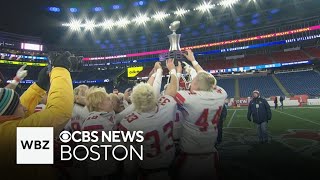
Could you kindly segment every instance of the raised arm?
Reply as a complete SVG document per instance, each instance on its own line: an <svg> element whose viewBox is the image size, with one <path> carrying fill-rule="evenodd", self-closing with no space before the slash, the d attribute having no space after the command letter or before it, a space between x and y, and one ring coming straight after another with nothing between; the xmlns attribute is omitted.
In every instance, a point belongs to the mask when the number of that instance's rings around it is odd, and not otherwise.
<svg viewBox="0 0 320 180"><path fill-rule="evenodd" d="M11 89L15 89L20 82L21 81L27 76L27 70L25 70L25 67L28 65L23 65L17 72L15 77L14 78L6 87L7 88Z"/></svg>
<svg viewBox="0 0 320 180"><path fill-rule="evenodd" d="M152 85L156 95L158 98L160 95L160 93L162 81L163 70L161 66L160 62L156 62L155 65L155 67L154 67L156 71L155 73L155 77L153 85Z"/></svg>
<svg viewBox="0 0 320 180"><path fill-rule="evenodd" d="M147 83L150 84L152 87L155 79L155 69L153 68L150 72L148 77L150 78L148 80Z"/></svg>
<svg viewBox="0 0 320 180"><path fill-rule="evenodd" d="M48 68L46 67L44 67L39 73L37 82L30 86L23 94L20 98L21 104L27 109L26 116L27 117L34 113L35 108L39 103L42 98L48 90L50 84L50 80L49 76L47 72Z"/></svg>
<svg viewBox="0 0 320 180"><path fill-rule="evenodd" d="M48 94L48 98L47 102L46 109L40 112L32 114L28 117L19 121L18 126L25 126L46 127L50 126L55 128L55 133L59 133L63 128L69 119L72 115L73 104L74 100L72 82L70 74L68 70L70 68L71 64L69 59L70 53L65 53L52 62L54 67L51 72L50 77L50 89ZM39 90L42 89L38 83L33 87ZM24 94L25 97L22 96L21 98L27 98L28 94ZM29 102L25 101L24 104Z"/></svg>
<svg viewBox="0 0 320 180"><path fill-rule="evenodd" d="M178 86L178 82L177 75L174 63L174 60L173 59L169 59L166 61L166 65L169 71L170 77L170 82L167 87L165 91L165 95L169 95L173 97L175 97L177 93Z"/></svg>
<svg viewBox="0 0 320 180"><path fill-rule="evenodd" d="M187 50L187 53L183 54L192 64L197 73L202 72L200 71L204 71L203 69L195 59L194 54L191 50Z"/></svg>

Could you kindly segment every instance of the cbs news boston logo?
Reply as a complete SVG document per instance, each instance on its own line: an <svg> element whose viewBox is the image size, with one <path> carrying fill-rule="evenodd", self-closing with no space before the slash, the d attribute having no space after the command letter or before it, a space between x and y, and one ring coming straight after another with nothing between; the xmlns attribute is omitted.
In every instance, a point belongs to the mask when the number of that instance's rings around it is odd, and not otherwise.
<svg viewBox="0 0 320 180"><path fill-rule="evenodd" d="M76 160L81 161L88 159L95 161L99 160L100 158L106 160L109 153L105 153L99 154L99 149L104 149L103 152L110 151L115 160L122 161L128 158L132 161L135 154L140 160L143 160L143 145L141 144L144 140L143 131L112 131L106 132L90 131L76 131L72 133L66 131L62 131L59 136L60 142L67 143L71 140L79 144L73 148L67 144L60 146L61 160L69 160L74 157ZM16 136L17 158L17 164L54 164L54 132L53 127L18 127ZM86 153L85 157L77 157L77 150L84 150ZM123 152L123 157L117 157L117 152ZM136 145L130 144L127 146L122 145L122 143L133 143ZM95 158L91 157L92 154L99 155ZM106 144L99 144L100 141ZM86 146L81 143L88 143ZM101 137L97 136L101 132Z"/></svg>
<svg viewBox="0 0 320 180"><path fill-rule="evenodd" d="M53 144L54 134L53 127L17 127L16 145L17 149L16 153L17 157L17 164L53 164L54 162L54 151Z"/></svg>

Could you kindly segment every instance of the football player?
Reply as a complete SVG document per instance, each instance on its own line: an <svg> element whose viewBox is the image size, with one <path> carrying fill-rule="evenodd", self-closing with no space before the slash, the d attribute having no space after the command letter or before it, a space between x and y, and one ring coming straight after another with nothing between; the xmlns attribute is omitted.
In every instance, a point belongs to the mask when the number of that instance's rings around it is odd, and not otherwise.
<svg viewBox="0 0 320 180"><path fill-rule="evenodd" d="M80 85L75 88L74 89L74 101L75 99L73 110L72 117L66 125L64 129L70 132L79 131L81 131L81 128L83 123L88 116L89 112L87 108L86 106L85 108L85 96L88 91L89 87L86 85Z"/></svg>
<svg viewBox="0 0 320 180"><path fill-rule="evenodd" d="M176 72L173 59L169 59L166 63L168 70L169 68L171 80L165 91L164 96L161 96L158 101L155 91L151 85L147 83L141 83L134 87L131 96L131 100L133 104L134 111L123 119L120 124L119 129L123 131L136 131L140 130L144 132L144 138L143 147L144 159L138 162L140 170L141 176L146 179L169 179L168 170L175 156L175 149L173 141L173 125L176 115L176 102L174 98L177 92L178 84Z"/></svg>
<svg viewBox="0 0 320 180"><path fill-rule="evenodd" d="M177 102L181 108L183 117L182 126L182 132L180 140L180 144L181 152L178 159L179 164L178 179L213 179L216 177L215 168L217 164L217 150L215 149L215 145L217 137L217 125L224 102L227 96L226 92L223 88L216 86L217 81L214 76L203 70L196 60L191 50L187 50L187 54L183 54L192 64L197 73L197 75L192 80L189 91L178 91L176 98Z"/></svg>
<svg viewBox="0 0 320 180"><path fill-rule="evenodd" d="M113 109L113 104L109 94L108 95L104 89L100 88L100 89L93 90L86 96L88 110L90 112L87 118L83 123L82 127L82 131L94 131L103 132L101 131L107 132L111 131L116 130L116 124L114 120L115 118L115 113ZM94 178L105 178L116 173L118 169L119 163L114 159L112 157L105 154L105 148L101 148L96 151L102 156L99 160L93 161L88 158L87 160L88 172L89 177ZM109 143L100 141L94 144ZM84 143L89 147L93 144L90 143ZM106 161L104 157L109 157ZM99 133L98 136L102 136Z"/></svg>

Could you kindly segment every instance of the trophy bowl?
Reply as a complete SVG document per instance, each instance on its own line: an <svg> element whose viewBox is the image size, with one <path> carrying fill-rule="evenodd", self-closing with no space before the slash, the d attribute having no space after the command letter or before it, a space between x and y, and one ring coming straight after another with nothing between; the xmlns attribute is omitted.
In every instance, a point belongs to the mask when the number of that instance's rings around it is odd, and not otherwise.
<svg viewBox="0 0 320 180"><path fill-rule="evenodd" d="M180 26L180 21L175 21L170 24L169 28L174 34L176 31Z"/></svg>

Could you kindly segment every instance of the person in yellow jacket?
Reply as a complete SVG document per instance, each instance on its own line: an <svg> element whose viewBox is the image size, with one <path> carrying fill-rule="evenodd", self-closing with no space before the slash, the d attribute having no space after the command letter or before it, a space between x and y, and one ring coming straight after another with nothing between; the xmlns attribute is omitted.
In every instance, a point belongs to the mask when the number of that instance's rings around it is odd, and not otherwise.
<svg viewBox="0 0 320 180"><path fill-rule="evenodd" d="M16 165L16 127L54 127L55 134L58 134L63 128L71 116L73 107L73 90L71 77L68 70L71 65L70 58L70 53L66 52L52 60L53 70L48 75L48 67L42 69L38 76L38 81L29 87L23 95L19 98L18 94L11 89L4 88L0 88L0 169L0 175L1 179L17 179L21 178L32 179L52 179L53 174L48 173L52 171L49 165ZM40 112L34 113L34 109L49 88L47 104L45 110Z"/></svg>

